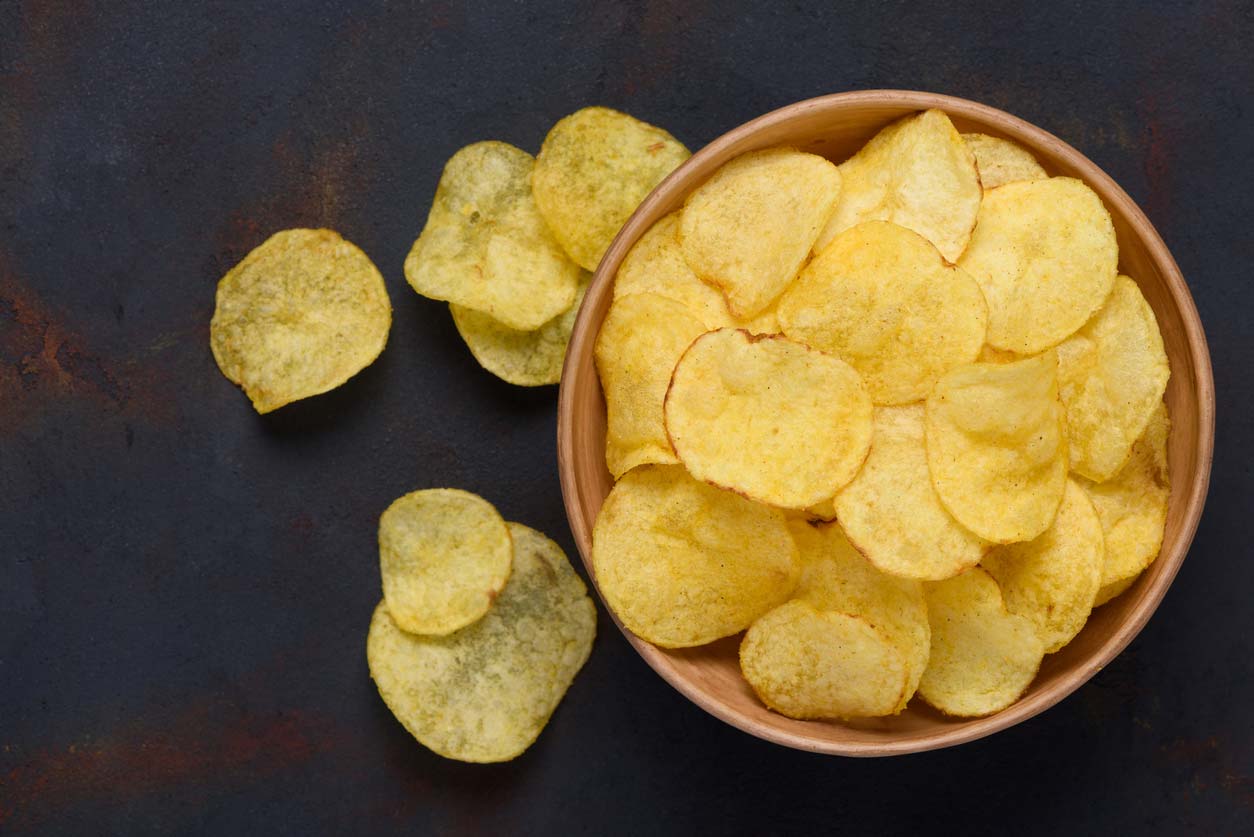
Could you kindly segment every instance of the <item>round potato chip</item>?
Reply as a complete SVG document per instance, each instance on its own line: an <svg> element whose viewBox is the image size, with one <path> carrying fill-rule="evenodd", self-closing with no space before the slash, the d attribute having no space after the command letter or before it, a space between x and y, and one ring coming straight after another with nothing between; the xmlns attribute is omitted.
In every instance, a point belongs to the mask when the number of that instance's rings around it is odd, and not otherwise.
<svg viewBox="0 0 1254 837"><path fill-rule="evenodd" d="M779 321L786 335L813 348L839 356L859 372L875 404L901 404L922 400L940 376L955 366L975 360L985 340L987 309L980 287L965 272L946 263L935 247L917 233L889 222L870 221L841 232L805 269L779 301Z"/></svg>
<svg viewBox="0 0 1254 837"><path fill-rule="evenodd" d="M1156 407L1161 404L1170 372L1168 361L1154 314L1133 279L1120 275L1104 306L1077 332L1058 346L1060 396L1066 409L1071 469L1097 483L1112 477L1126 461L1136 440L1140 437Z"/></svg>
<svg viewBox="0 0 1254 837"><path fill-rule="evenodd" d="M1010 183L986 192L971 242L958 264L978 281L989 307L987 342L996 348L1032 355L1057 344L1080 328L1107 298L1115 279L1118 249L1111 217L1098 196L1079 179L1058 177Z"/></svg>
<svg viewBox="0 0 1254 837"><path fill-rule="evenodd" d="M676 454L695 477L736 491L759 501L790 508L804 508L822 502L851 480L867 455L872 433L872 404L856 371L842 361L780 336L754 336L740 329L723 329L705 334L694 341L676 365L664 406L666 429Z"/></svg>
<svg viewBox="0 0 1254 837"><path fill-rule="evenodd" d="M510 576L512 546L507 526L494 507L478 495L455 489L428 489L408 493L392 503L380 518L378 534L383 591L391 616L403 630L416 634L446 635L476 621L486 614Z"/></svg>
<svg viewBox="0 0 1254 837"><path fill-rule="evenodd" d="M689 151L668 132L618 111L602 107L586 107L558 121L547 134L537 158L532 184L539 209L561 245L575 262L589 271L595 270L608 246L635 209L662 179L690 156Z"/></svg>
<svg viewBox="0 0 1254 837"><path fill-rule="evenodd" d="M961 134L974 156L982 187L987 190L1015 181L1043 179L1049 175L1029 151L1013 141L978 133Z"/></svg>
<svg viewBox="0 0 1254 837"><path fill-rule="evenodd" d="M702 280L723 289L730 310L739 318L750 319L768 307L797 274L829 216L840 192L840 173L829 160L785 147L747 153L725 164L688 197L680 222L679 236L685 260Z"/></svg>
<svg viewBox="0 0 1254 837"><path fill-rule="evenodd" d="M481 620L446 637L417 636L403 631L393 619L385 601L375 609L366 645L370 674L390 711L421 744L447 758L480 763L510 760L525 751L538 736L589 655L595 635L597 613L584 584L571 567L560 547L543 535L519 524L509 523L513 544L513 573L491 610Z"/></svg>
<svg viewBox="0 0 1254 837"><path fill-rule="evenodd" d="M391 306L380 272L363 252L331 230L292 229L276 233L251 252L219 281L210 332L211 351L223 375L243 389L258 413L267 413L288 403L332 390L372 363L384 349L391 323Z"/></svg>
<svg viewBox="0 0 1254 837"><path fill-rule="evenodd" d="M1045 645L1046 654L1056 652L1072 640L1088 620L1100 584L1104 559L1104 539L1100 522L1091 502L1082 488L1069 480L1053 524L1035 540L995 547L981 564L999 584L1008 612L1029 618Z"/></svg>
<svg viewBox="0 0 1254 837"><path fill-rule="evenodd" d="M949 716L971 717L992 714L1014 703L1030 685L1038 670L1044 654L1044 646L1030 619L1007 612L997 582L978 566L948 580L926 583L925 592L932 632L931 656L919 686L918 694L931 705Z"/></svg>
<svg viewBox="0 0 1254 837"><path fill-rule="evenodd" d="M510 328L527 331L538 329L573 305L581 271L566 256L541 217L530 188L535 161L528 153L500 141L477 142L458 151L444 167L426 225L403 263L408 282L419 294L482 312Z"/></svg>
<svg viewBox="0 0 1254 837"><path fill-rule="evenodd" d="M930 479L925 442L923 405L876 409L872 445L867 460L855 478L835 498L835 512L851 542L881 571L906 578L937 580L951 577L979 563L989 544L959 524L943 506Z"/></svg>
<svg viewBox="0 0 1254 837"><path fill-rule="evenodd" d="M594 527L592 557L597 584L605 600L622 624L642 639L663 647L697 646L742 631L761 615L786 600L794 589L799 571L797 551L780 511L696 481L680 466L647 466L630 471L614 486L602 507Z"/></svg>
<svg viewBox="0 0 1254 837"><path fill-rule="evenodd" d="M614 287L614 299L641 293L653 293L670 298L682 304L710 330L735 324L722 294L717 288L701 281L685 261L677 236L680 212L673 212L658 221L640 238L623 259L616 276Z"/></svg>
<svg viewBox="0 0 1254 837"><path fill-rule="evenodd" d="M932 243L949 262L956 262L967 246L981 201L981 187L972 153L943 111L930 110L900 120L880 131L858 153L840 166L843 188L833 214L817 241L814 252L821 253L840 232L871 219L889 221L914 231Z"/></svg>
<svg viewBox="0 0 1254 837"><path fill-rule="evenodd" d="M1052 523L1064 491L1068 466L1064 412L1057 392L1057 364L1052 352L1011 363L999 364L972 364L956 368L939 381L926 401L925 436L930 477L940 500L957 521L978 536L998 544L1033 539Z"/></svg>

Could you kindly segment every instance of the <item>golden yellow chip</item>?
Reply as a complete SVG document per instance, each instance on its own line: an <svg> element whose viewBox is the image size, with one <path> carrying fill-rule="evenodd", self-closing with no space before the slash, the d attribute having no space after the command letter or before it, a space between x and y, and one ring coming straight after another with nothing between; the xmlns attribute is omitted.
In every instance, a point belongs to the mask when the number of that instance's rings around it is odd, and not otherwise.
<svg viewBox="0 0 1254 837"><path fill-rule="evenodd" d="M1043 179L1049 176L1030 151L1013 141L978 133L961 134L974 156L982 187L987 190L1015 181Z"/></svg>
<svg viewBox="0 0 1254 837"><path fill-rule="evenodd" d="M621 263L614 283L614 299L641 293L653 293L670 298L682 304L710 330L734 324L721 292L716 288L701 281L684 260L677 236L680 212L672 212L655 223L629 251Z"/></svg>
<svg viewBox="0 0 1254 837"><path fill-rule="evenodd" d="M693 342L676 365L664 406L666 429L678 458L696 478L743 493L746 497L784 507L803 508L822 502L851 480L866 457L872 434L872 405L856 371L842 361L779 336L754 336L740 329L723 329L705 334Z"/></svg>
<svg viewBox="0 0 1254 837"><path fill-rule="evenodd" d="M383 602L374 611L367 642L367 656L371 676L390 711L420 743L444 757L470 762L501 762L519 756L537 738L588 656L595 636L596 612L583 583L557 545L539 533L519 524L509 523L513 545L513 573L491 610L479 621L445 637L418 636L402 631Z"/></svg>
<svg viewBox="0 0 1254 837"><path fill-rule="evenodd" d="M1075 637L1087 621L1100 585L1104 560L1104 539L1101 524L1092 503L1082 488L1070 479L1053 524L1035 540L995 547L981 564L997 581L1009 612L1030 619L1044 643L1046 653L1055 653Z"/></svg>
<svg viewBox="0 0 1254 837"><path fill-rule="evenodd" d="M859 372L875 404L904 404L924 399L940 376L955 366L975 360L985 340L987 309L980 287L965 272L947 264L935 247L917 233L889 222L873 221L854 226L840 234L808 265L779 301L779 321L786 335L813 348L839 356Z"/></svg>
<svg viewBox="0 0 1254 837"><path fill-rule="evenodd" d="M580 277L579 268L566 257L538 211L530 186L535 161L529 154L504 142L477 142L458 151L445 165L424 230L405 259L404 272L409 283L419 294L480 311L512 329L535 330L572 307Z"/></svg>
<svg viewBox="0 0 1254 837"><path fill-rule="evenodd" d="M829 522L835 520L837 516L836 514L834 498L830 498L804 510L803 516L808 519L816 519Z"/></svg>
<svg viewBox="0 0 1254 837"><path fill-rule="evenodd" d="M391 323L391 306L380 272L363 252L331 230L290 229L277 233L251 252L219 281L210 332L211 351L223 375L242 388L259 414L267 413L288 403L333 390L374 361L384 349Z"/></svg>
<svg viewBox="0 0 1254 837"><path fill-rule="evenodd" d="M987 715L1001 710L1015 702L1031 684L1043 658L1044 646L1031 621L1007 611L996 581L978 566L954 578L925 584L932 635L930 661L919 685L918 694L931 705L948 715L966 717Z"/></svg>
<svg viewBox="0 0 1254 837"><path fill-rule="evenodd" d="M797 553L782 512L694 480L681 466L648 466L629 471L615 485L602 507L594 527L592 557L596 581L605 600L622 624L641 638L663 647L698 646L743 630L764 613L786 600L794 589L799 571Z"/></svg>
<svg viewBox="0 0 1254 837"><path fill-rule="evenodd" d="M926 402L925 422L927 455L932 482L942 503L958 522L977 535L998 544L1033 539L1051 524L1063 495L1068 468L1064 413L1057 391L1057 364L1052 352L1011 363L965 365L950 372L939 381Z"/></svg>
<svg viewBox="0 0 1254 837"><path fill-rule="evenodd" d="M880 131L859 152L839 167L843 180L842 193L830 220L818 239L814 252L820 253L840 232L871 219L889 221L917 232L932 243L949 262L956 262L967 246L981 201L981 187L972 153L943 111L929 110L898 121Z"/></svg>
<svg viewBox="0 0 1254 837"><path fill-rule="evenodd" d="M861 471L835 498L835 512L851 542L881 571L906 578L937 580L951 577L979 563L989 544L958 523L943 506L931 482L926 454L923 405L876 408L872 448Z"/></svg>
<svg viewBox="0 0 1254 837"><path fill-rule="evenodd" d="M403 630L418 634L445 635L472 623L486 614L510 576L512 548L509 531L496 509L480 496L456 489L428 489L408 493L392 503L380 518L378 534L383 591L391 616Z"/></svg>
<svg viewBox="0 0 1254 837"><path fill-rule="evenodd" d="M547 134L537 158L532 184L539 210L563 248L577 264L588 270L595 270L609 244L632 213L662 179L689 157L689 151L668 132L618 111L602 107L586 107L558 121Z"/></svg>
<svg viewBox="0 0 1254 837"><path fill-rule="evenodd" d="M1170 372L1168 361L1154 314L1133 279L1120 275L1104 306L1075 334L1058 346L1059 390L1066 411L1072 470L1098 483L1113 476L1126 461L1136 440L1141 436L1154 410L1161 404Z"/></svg>
<svg viewBox="0 0 1254 837"><path fill-rule="evenodd" d="M1112 582L1099 588L1098 592L1095 598L1094 607L1102 605L1121 595L1134 584L1141 574L1140 573L1121 580Z"/></svg>
<svg viewBox="0 0 1254 837"><path fill-rule="evenodd" d="M835 165L821 157L785 147L747 153L722 166L713 176L688 197L680 222L679 236L686 261L701 279L724 290L729 309L739 318L750 319L768 307L796 276L828 218L840 192L840 176Z"/></svg>
<svg viewBox="0 0 1254 837"><path fill-rule="evenodd" d="M986 344L982 348L976 362L987 363L1008 363L1023 359L1023 356L1008 351L1000 350Z"/></svg>
<svg viewBox="0 0 1254 837"><path fill-rule="evenodd" d="M1100 198L1080 180L1057 177L1043 180L1014 182L986 192L980 211L977 225L969 246L958 264L979 282L989 307L988 343L997 348L1030 355L1054 346L1081 327L1102 304L1114 284L1118 251L1112 220Z"/></svg>

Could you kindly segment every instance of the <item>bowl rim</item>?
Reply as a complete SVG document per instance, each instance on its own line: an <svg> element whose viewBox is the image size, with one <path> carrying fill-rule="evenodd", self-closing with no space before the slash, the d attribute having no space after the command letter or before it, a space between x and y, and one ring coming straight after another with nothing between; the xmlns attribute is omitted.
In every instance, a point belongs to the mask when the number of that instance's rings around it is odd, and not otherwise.
<svg viewBox="0 0 1254 837"><path fill-rule="evenodd" d="M995 126L1006 126L1070 162L1087 184L1095 185L1128 219L1162 276L1182 321L1196 383L1198 415L1195 477L1179 500L1184 506L1176 549L1157 558L1162 568L1127 617L1098 649L1058 681L990 716L967 720L961 725L894 740L845 742L819 740L764 725L709 696L683 678L663 651L626 630L610 607L604 608L634 649L659 676L704 711L753 736L799 750L846 756L883 756L927 751L969 742L1008 728L1037 715L1073 693L1113 659L1140 633L1176 576L1196 533L1209 486L1214 444L1215 400L1211 359L1200 317L1179 267L1155 227L1133 199L1109 175L1086 156L1051 133L1005 111L964 98L930 92L896 89L870 89L829 94L785 105L731 129L700 149L663 180L637 208L611 243L594 274L575 322L560 381L557 429L558 468L565 509L573 538L591 582L597 587L591 561L591 531L585 522L577 485L573 423L574 401L580 373L576 359L591 351L596 334L591 322L594 305L586 304L606 293L628 248L647 230L656 206L668 198L692 169L756 132L811 111L846 105L896 106L909 110L941 109L948 114Z"/></svg>

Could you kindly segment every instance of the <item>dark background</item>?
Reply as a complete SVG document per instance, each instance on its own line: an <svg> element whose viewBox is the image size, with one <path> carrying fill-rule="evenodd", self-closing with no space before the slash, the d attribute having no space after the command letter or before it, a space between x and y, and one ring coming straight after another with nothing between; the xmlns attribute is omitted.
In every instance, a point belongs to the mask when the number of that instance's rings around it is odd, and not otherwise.
<svg viewBox="0 0 1254 837"><path fill-rule="evenodd" d="M1254 815L1251 656L1251 327L1254 200L1254 10L1249 2L1153 5L1023 2L984 4L507 3L110 4L0 1L0 833L739 833L940 831L1046 833L1239 832ZM537 744L512 764L479 767L441 760L411 740L378 699L365 667L364 634L379 591L375 522L390 500L414 488L448 485L483 493L508 517L549 532L574 556L560 496L554 453L556 389L516 390L478 369L442 306L408 290L400 266L422 224L444 159L468 142L495 137L534 151L555 119L588 103L618 107L669 129L694 149L749 118L803 97L874 86L954 93L1006 109L1063 137L1113 175L1149 213L1189 279L1211 343L1218 397L1218 441L1209 502L1189 559L1148 628L1107 670L1047 714L975 744L912 757L865 761L806 755L756 740L705 715L651 673L603 614L592 657ZM384 272L396 312L389 346L378 362L337 391L260 418L214 365L206 338L218 278L273 230L329 225L363 248Z"/></svg>

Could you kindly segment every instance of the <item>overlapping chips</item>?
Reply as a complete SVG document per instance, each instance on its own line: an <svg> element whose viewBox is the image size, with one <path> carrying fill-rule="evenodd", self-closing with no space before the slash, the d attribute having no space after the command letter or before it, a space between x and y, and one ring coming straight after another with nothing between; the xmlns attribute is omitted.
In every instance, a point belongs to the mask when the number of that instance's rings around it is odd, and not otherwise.
<svg viewBox="0 0 1254 837"><path fill-rule="evenodd" d="M987 191L1013 181L1043 179L1049 176L1030 151L1012 141L979 133L968 133L960 135L974 155L982 187Z"/></svg>
<svg viewBox="0 0 1254 837"><path fill-rule="evenodd" d="M701 281L685 260L678 240L679 212L673 212L653 224L628 252L619 267L614 284L614 299L639 293L653 293L670 298L682 304L709 329L733 325L734 321L721 292L716 288Z"/></svg>

